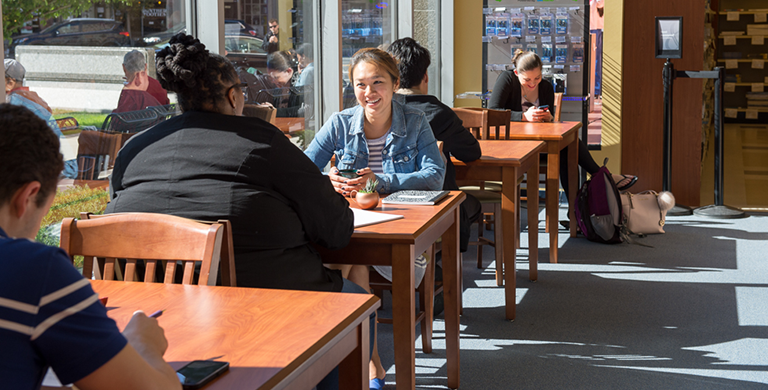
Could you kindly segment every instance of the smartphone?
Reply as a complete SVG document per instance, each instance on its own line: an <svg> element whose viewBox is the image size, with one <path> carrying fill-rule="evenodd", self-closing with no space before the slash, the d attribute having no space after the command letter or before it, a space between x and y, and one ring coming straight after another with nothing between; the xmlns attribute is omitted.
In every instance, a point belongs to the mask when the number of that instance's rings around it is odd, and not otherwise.
<svg viewBox="0 0 768 390"><path fill-rule="evenodd" d="M550 107L548 105L545 105L537 107L542 110L546 110Z"/></svg>
<svg viewBox="0 0 768 390"><path fill-rule="evenodd" d="M339 175L346 178L351 179L358 178L359 176L357 173L357 169L345 169L343 170L339 170Z"/></svg>
<svg viewBox="0 0 768 390"><path fill-rule="evenodd" d="M177 370L177 375L184 389L198 389L203 386L229 369L229 362L201 360L197 360L191 362Z"/></svg>

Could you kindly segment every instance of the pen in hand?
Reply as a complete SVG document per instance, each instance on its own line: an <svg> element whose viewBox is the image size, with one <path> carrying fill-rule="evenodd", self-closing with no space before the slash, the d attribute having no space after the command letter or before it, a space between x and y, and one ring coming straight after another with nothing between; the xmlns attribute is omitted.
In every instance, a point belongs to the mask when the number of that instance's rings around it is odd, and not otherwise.
<svg viewBox="0 0 768 390"><path fill-rule="evenodd" d="M165 310L166 309L162 309L155 312L148 316L151 318L157 318L161 316Z"/></svg>

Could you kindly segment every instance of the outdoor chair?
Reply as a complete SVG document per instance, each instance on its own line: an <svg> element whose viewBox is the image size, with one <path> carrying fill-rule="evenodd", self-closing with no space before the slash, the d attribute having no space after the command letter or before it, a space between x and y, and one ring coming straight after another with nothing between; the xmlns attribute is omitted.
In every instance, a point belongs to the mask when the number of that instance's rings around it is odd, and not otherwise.
<svg viewBox="0 0 768 390"><path fill-rule="evenodd" d="M109 114L106 118L102 126L102 131L126 133L136 133L144 130L166 119L158 115L158 111L151 107L143 110Z"/></svg>
<svg viewBox="0 0 768 390"><path fill-rule="evenodd" d="M158 116L158 123L165 120L169 119L175 116L181 115L180 107L176 103L160 106L152 106L147 108L156 112Z"/></svg>
<svg viewBox="0 0 768 390"><path fill-rule="evenodd" d="M159 261L165 264L164 283L173 283L176 279L176 262L181 262L183 266L182 284L193 284L195 263L200 262L198 285L216 285L225 227L219 223L203 223L170 215L147 213L128 213L109 215L97 218L76 220L72 218L65 218L62 223L60 247L72 257L79 255L84 257L83 275L89 280L92 276L95 258L105 258L104 266L96 276L106 280L115 280L116 259L126 259L123 275L123 281L135 281L137 261L143 260L145 265L144 282L154 282Z"/></svg>
<svg viewBox="0 0 768 390"><path fill-rule="evenodd" d="M76 179L83 180L98 180L101 173L107 171L112 168L116 156L123 142L123 135L115 133L107 133L99 131L85 130L78 135L78 149L77 153L78 173Z"/></svg>

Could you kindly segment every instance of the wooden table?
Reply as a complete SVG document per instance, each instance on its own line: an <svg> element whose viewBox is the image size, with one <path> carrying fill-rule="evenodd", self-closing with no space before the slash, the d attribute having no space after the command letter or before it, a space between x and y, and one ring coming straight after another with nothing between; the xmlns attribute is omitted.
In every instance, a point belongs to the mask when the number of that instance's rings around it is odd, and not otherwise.
<svg viewBox="0 0 768 390"><path fill-rule="evenodd" d="M305 118L301 117L276 117L273 124L286 134L288 134L304 130L305 128Z"/></svg>
<svg viewBox="0 0 768 390"><path fill-rule="evenodd" d="M91 284L100 297L108 297L108 315L115 320L121 329L128 323L134 311L141 309L148 314L160 309L167 309L158 320L164 329L169 345L164 357L174 369L178 369L190 361L212 359L231 362L229 371L212 382L206 389L310 389L340 363L341 388L354 389L368 389L369 339L369 317L381 304L374 295L309 292L303 291L106 281L93 280Z"/></svg>
<svg viewBox="0 0 768 390"><path fill-rule="evenodd" d="M547 162L546 185L546 224L550 240L550 263L558 263L558 204L560 168L560 151L568 147L568 163L569 203L570 237L576 237L575 201L578 184L578 131L583 125L578 122L536 123L526 122L511 122L509 140L536 140L546 142ZM529 189L529 200L532 193ZM527 188L539 188L536 186Z"/></svg>
<svg viewBox="0 0 768 390"><path fill-rule="evenodd" d="M482 152L481 159L467 163L452 159L456 169L456 180L465 180L502 181L502 213L501 224L504 236L512 239L505 239L503 243L496 242L496 246L502 244L503 252L503 259L496 259L496 267L503 267L505 288L506 318L513 321L515 317L516 295L516 267L515 263L518 233L519 186L517 181L528 173L527 186L529 193L531 188L538 188L539 154L546 149L543 141L524 141L510 142L506 140L479 140ZM531 280L537 280L538 244L538 196L528 196L529 276Z"/></svg>
<svg viewBox="0 0 768 390"><path fill-rule="evenodd" d="M374 211L392 214L403 215L403 219L362 227L354 231L351 241L344 249L333 251L317 246L325 262L342 264L387 265L392 266L393 325L397 389L415 389L415 318L414 259L428 248L442 235L442 258L445 307L447 369L448 388L459 388L459 301L460 287L458 230L459 226L459 206L467 196L461 191L451 191L449 195L434 206L392 205L379 205ZM354 200L349 199L351 207L357 207Z"/></svg>

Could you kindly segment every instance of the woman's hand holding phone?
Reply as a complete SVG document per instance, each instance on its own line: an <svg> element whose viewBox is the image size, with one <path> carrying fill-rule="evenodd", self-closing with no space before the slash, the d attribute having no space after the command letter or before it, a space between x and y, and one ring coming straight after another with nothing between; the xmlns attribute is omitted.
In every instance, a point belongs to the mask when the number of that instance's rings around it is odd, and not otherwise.
<svg viewBox="0 0 768 390"><path fill-rule="evenodd" d="M549 106L545 105L540 107L531 107L525 112L523 114L524 119L529 122L548 122L552 121L552 115L549 111Z"/></svg>

